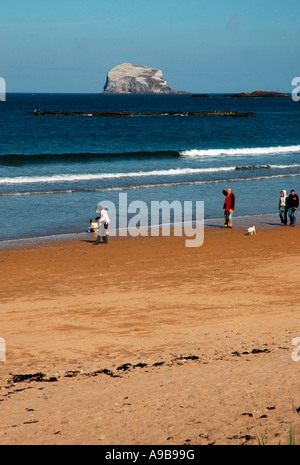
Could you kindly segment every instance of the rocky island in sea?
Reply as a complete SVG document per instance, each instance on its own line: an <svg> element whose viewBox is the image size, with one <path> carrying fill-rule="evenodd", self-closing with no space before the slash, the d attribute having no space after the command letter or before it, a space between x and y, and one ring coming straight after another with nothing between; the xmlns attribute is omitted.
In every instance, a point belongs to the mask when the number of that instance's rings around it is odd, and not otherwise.
<svg viewBox="0 0 300 465"><path fill-rule="evenodd" d="M173 111L145 112L128 111L116 112L88 112L74 111L70 112L66 111L46 111L36 110L28 113L37 116L50 116L48 115L57 116L86 116L90 117L94 116L99 117L120 117L143 116L206 116L211 117L211 116L234 117L250 117L255 116L253 112L224 111L199 111L201 112L187 111L181 112L177 111Z"/></svg>
<svg viewBox="0 0 300 465"><path fill-rule="evenodd" d="M125 63L115 67L108 72L106 82L104 86L104 93L107 94L187 94L189 92L172 90L164 78L161 70L149 67L136 65L129 63Z"/></svg>
<svg viewBox="0 0 300 465"><path fill-rule="evenodd" d="M233 94L231 95L226 95L223 97L230 98L284 98L291 97L287 94L278 92L270 91L256 91L249 93L245 92Z"/></svg>

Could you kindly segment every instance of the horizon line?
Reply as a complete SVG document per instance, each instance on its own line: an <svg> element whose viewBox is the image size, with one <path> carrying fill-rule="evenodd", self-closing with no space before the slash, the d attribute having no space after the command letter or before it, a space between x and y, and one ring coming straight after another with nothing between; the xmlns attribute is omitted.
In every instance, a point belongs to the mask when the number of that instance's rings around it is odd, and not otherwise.
<svg viewBox="0 0 300 465"><path fill-rule="evenodd" d="M222 94L227 95L231 95L243 93L250 93L253 91L234 91L230 92L226 91L220 92L222 91L216 92L188 92L188 91L184 94L163 94L145 93L127 94L123 93L113 94L102 92L78 92L56 91L12 91L10 92L6 92L6 95L15 94L29 94L33 95L38 94L60 94L81 95L85 94L98 95L121 96L119 95L130 96L137 96L141 95L150 96L172 96L203 95L220 95ZM282 91L284 90L278 91L279 90L273 91L268 91L264 90L263 92L269 92L284 93L290 95L293 93L290 91Z"/></svg>

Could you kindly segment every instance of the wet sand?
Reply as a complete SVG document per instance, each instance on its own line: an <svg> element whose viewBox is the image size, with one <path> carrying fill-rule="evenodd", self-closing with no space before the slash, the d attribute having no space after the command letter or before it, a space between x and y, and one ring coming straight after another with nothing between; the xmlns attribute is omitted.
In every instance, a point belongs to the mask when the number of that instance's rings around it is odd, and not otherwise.
<svg viewBox="0 0 300 465"><path fill-rule="evenodd" d="M111 238L108 245L93 246L89 237L10 250L0 250L1 282L1 317L0 336L6 341L6 361L0 363L0 444L96 444L101 445L260 444L289 444L291 431L296 443L300 444L300 420L299 364L292 359L292 339L299 336L300 227L259 227L256 236L245 235L245 229L224 230L217 227L206 228L203 247L185 248L185 237Z"/></svg>

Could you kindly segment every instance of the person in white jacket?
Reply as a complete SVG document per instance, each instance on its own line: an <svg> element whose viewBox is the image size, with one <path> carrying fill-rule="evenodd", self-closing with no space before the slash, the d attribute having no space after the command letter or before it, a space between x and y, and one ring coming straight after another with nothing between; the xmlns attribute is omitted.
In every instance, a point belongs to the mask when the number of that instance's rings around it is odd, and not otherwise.
<svg viewBox="0 0 300 465"><path fill-rule="evenodd" d="M282 190L280 194L279 203L279 214L281 222L281 225L287 225L287 199L286 190Z"/></svg>
<svg viewBox="0 0 300 465"><path fill-rule="evenodd" d="M101 237L103 241L103 243L107 244L108 242L108 225L110 224L110 220L108 214L108 213L101 205L97 205L97 210L100 214L100 215L97 222L97 230L96 228L97 233L97 237L95 241L94 240L94 245L98 245L101 241Z"/></svg>

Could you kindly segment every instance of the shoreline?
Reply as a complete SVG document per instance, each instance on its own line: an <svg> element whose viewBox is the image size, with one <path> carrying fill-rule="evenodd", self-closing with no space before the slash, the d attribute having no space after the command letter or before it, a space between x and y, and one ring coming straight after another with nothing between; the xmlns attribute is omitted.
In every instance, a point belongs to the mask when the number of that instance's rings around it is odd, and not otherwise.
<svg viewBox="0 0 300 465"><path fill-rule="evenodd" d="M93 237L92 233L82 232L68 233L31 237L26 237L15 239L10 239L0 240L0 250L37 246L42 246L45 244L56 242L73 240L88 239ZM280 222L278 213L266 213L268 214L247 215L235 216L233 220L235 229L245 229L251 226L261 227L263 228L272 226L273 227L280 226ZM223 217L215 217L213 218L204 218L204 228L220 228L223 224ZM114 230L111 235L115 240L122 239L127 236L120 236ZM170 226L170 230L174 232L174 224L173 224L163 226ZM195 222L193 222L193 226L195 226ZM163 227L160 224L160 229Z"/></svg>
<svg viewBox="0 0 300 465"><path fill-rule="evenodd" d="M86 240L55 241L40 247L0 250L1 282L0 291L1 329L0 336L6 341L6 361L0 363L1 444L97 444L102 445L177 444L257 444L262 438L265 444L288 444L290 426L298 444L300 440L298 407L300 403L298 365L292 358L292 340L299 335L300 229L264 226L260 228L256 236L247 236L241 228L226 231L218 227L206 227L204 243L201 247L185 248L184 237L142 237L113 240L106 246L95 247Z"/></svg>

